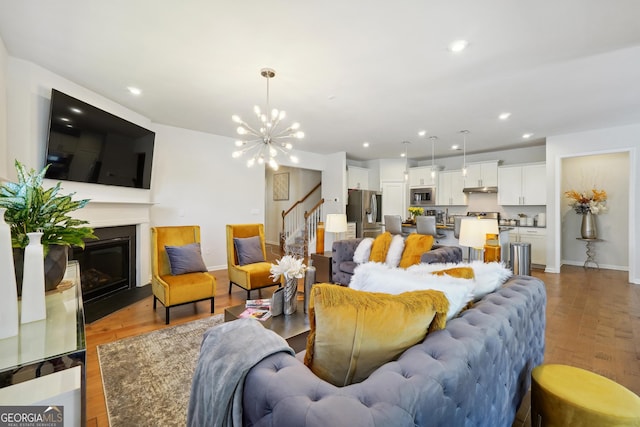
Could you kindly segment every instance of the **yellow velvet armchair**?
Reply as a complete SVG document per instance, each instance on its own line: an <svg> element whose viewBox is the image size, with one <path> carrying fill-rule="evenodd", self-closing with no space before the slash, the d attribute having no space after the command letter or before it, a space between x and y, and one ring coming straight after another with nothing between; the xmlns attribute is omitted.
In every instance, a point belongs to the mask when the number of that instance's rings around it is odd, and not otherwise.
<svg viewBox="0 0 640 427"><path fill-rule="evenodd" d="M166 227L151 227L152 237L151 241L152 291L154 296L153 307L155 311L157 299L165 306L165 323L169 325L170 319L169 308L175 306L210 299L211 303L211 313L214 313L214 300L216 288L216 279L212 275L205 271L190 272L173 276L166 246L182 247L194 243L200 243L200 226L168 226Z"/></svg>
<svg viewBox="0 0 640 427"><path fill-rule="evenodd" d="M247 299L250 299L250 291L276 285L280 286L280 281L274 283L270 275L271 263L266 261L266 250L263 224L227 224L226 229L227 255L229 281L229 294L233 283L247 291ZM241 265L238 256L234 242L234 238L244 239L258 236L262 254L262 261Z"/></svg>

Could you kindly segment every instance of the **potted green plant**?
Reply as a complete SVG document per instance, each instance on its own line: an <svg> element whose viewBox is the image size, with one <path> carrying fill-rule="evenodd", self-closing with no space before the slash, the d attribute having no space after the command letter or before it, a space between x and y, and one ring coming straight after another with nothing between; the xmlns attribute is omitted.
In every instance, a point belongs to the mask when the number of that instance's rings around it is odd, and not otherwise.
<svg viewBox="0 0 640 427"><path fill-rule="evenodd" d="M39 231L43 232L42 242L45 255L45 290L54 289L61 281L66 268L68 248L73 245L84 247L85 239L96 238L92 228L84 226L88 221L72 218L70 212L83 208L90 199L72 200L73 193L66 195L59 195L61 183L45 190L42 185L48 165L39 172L32 169L28 170L16 159L15 164L18 177L18 183L6 182L0 186L0 208L6 208L5 220L10 226L18 286L20 292L22 277L22 253L28 242L27 233Z"/></svg>

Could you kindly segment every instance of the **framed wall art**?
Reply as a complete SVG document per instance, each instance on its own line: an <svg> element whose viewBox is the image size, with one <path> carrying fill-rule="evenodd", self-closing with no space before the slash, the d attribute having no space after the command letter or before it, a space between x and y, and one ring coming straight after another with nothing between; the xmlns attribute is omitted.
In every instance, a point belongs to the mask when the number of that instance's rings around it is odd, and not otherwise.
<svg viewBox="0 0 640 427"><path fill-rule="evenodd" d="M273 201L285 200L289 200L289 174L288 172L273 174Z"/></svg>

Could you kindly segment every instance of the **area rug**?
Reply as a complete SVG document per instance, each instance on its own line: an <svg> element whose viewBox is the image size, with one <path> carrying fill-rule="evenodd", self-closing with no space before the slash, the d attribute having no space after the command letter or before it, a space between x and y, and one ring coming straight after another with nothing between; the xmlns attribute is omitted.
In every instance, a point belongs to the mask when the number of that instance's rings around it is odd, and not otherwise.
<svg viewBox="0 0 640 427"><path fill-rule="evenodd" d="M97 350L101 371L108 416L111 427L150 426L185 426L191 383L198 357L203 334L207 329L223 322L223 314L199 320L98 346Z"/></svg>

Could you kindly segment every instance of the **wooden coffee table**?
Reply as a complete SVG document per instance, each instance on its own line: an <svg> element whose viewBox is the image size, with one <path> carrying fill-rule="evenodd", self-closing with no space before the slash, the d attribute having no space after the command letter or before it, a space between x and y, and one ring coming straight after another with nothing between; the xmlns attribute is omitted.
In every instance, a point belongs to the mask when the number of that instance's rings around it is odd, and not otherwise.
<svg viewBox="0 0 640 427"><path fill-rule="evenodd" d="M296 353L305 349L307 337L310 329L308 315L304 313L304 305L303 301L297 301L297 311L291 315L282 314L278 316L273 316L264 321L260 321L264 327L273 331L285 339L287 342ZM241 313L245 310L245 304L238 305L226 308L224 314L224 322L236 320Z"/></svg>

